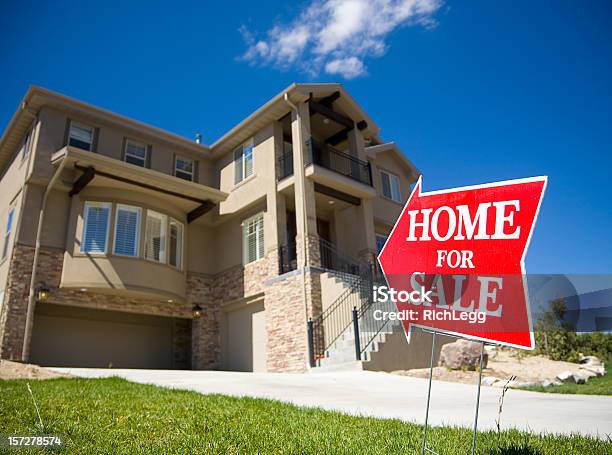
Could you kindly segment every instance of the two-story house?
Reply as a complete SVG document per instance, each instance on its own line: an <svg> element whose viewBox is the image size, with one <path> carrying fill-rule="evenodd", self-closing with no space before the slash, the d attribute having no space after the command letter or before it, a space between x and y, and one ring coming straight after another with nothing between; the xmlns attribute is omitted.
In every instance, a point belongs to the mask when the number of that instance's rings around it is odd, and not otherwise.
<svg viewBox="0 0 612 455"><path fill-rule="evenodd" d="M347 264L374 262L419 173L394 143L382 143L377 125L339 84L293 84L263 105L211 145L204 145L40 87L30 87L0 140L0 357L56 366L221 369L252 371L304 371L312 365L307 322L332 304L324 281L334 269L350 274Z"/></svg>

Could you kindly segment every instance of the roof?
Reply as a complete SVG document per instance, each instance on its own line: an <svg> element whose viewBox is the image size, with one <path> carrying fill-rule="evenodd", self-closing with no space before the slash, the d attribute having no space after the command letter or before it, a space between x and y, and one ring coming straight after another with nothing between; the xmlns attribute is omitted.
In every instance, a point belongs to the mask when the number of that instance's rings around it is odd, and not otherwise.
<svg viewBox="0 0 612 455"><path fill-rule="evenodd" d="M376 137L379 132L379 128L370 116L362 109L340 83L314 83L310 84L294 83L280 92L227 132L210 146L214 154L221 154L239 145L269 123L277 120L292 110L284 99L285 93L294 104L307 100L311 94L315 97L322 97L338 91L341 95L334 103L334 108L339 108L347 115L355 120L366 120L368 127L362 132L366 136Z"/></svg>
<svg viewBox="0 0 612 455"><path fill-rule="evenodd" d="M18 147L22 137L30 126L36 114L41 107L48 106L75 113L81 116L88 116L129 129L133 129L167 143L211 156L218 156L236 147L262 128L290 112L291 108L284 98L286 94L293 103L305 101L310 97L323 97L339 91L340 96L334 103L334 108L340 110L356 121L366 120L367 126L362 132L365 137L374 138L378 136L379 128L371 118L339 83L293 83L272 98L228 131L210 146L205 145L147 124L35 85L31 85L0 139L0 170L4 168L11 156Z"/></svg>
<svg viewBox="0 0 612 455"><path fill-rule="evenodd" d="M415 177L415 178L421 175L421 171L414 165L394 142L387 142L379 145L371 146L365 148L366 154L374 157L375 156L380 153L387 151L393 152L395 156Z"/></svg>
<svg viewBox="0 0 612 455"><path fill-rule="evenodd" d="M44 106L54 107L60 110L72 112L84 117L93 116L98 121L102 120L110 124L144 133L160 141L201 153L208 153L209 149L207 146L147 124L76 99L35 85L31 85L0 139L0 170L4 169L5 165L19 145L22 137L29 128L39 109Z"/></svg>

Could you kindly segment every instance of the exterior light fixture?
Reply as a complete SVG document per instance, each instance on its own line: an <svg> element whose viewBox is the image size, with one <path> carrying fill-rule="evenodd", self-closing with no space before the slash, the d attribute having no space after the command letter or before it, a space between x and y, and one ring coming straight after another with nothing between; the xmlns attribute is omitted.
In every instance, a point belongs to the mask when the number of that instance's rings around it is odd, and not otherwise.
<svg viewBox="0 0 612 455"><path fill-rule="evenodd" d="M197 304L195 304L192 309L192 315L194 319L200 318L203 314L203 309Z"/></svg>
<svg viewBox="0 0 612 455"><path fill-rule="evenodd" d="M48 299L49 295L49 290L45 283L41 283L37 289L36 290L37 301L45 301Z"/></svg>

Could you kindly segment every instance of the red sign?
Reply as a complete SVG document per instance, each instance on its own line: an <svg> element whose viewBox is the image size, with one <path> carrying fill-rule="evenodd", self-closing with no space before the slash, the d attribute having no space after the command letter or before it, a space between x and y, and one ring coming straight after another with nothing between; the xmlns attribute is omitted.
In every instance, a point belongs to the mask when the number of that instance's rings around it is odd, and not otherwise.
<svg viewBox="0 0 612 455"><path fill-rule="evenodd" d="M422 193L419 179L378 258L388 285L387 289L378 289L374 297L381 302L381 296L395 302L397 311L394 317L402 321L408 339L412 325L434 329L439 331L526 349L534 349L532 326L524 265L524 259L547 181L547 177L535 177L460 188Z"/></svg>

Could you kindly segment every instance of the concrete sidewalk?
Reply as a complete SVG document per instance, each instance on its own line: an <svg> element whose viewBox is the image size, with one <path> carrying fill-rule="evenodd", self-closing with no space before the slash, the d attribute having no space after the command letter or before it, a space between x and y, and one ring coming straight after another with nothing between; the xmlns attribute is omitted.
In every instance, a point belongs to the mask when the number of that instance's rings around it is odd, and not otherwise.
<svg viewBox="0 0 612 455"><path fill-rule="evenodd" d="M427 386L427 380L382 373L361 371L312 374L280 374L207 371L53 368L51 369L82 377L104 377L117 376L136 382L195 391L206 394L218 394L276 399L297 405L340 411L350 414L399 419L420 424L424 422ZM501 423L502 429L515 428L536 433L578 433L606 439L606 435L612 435L612 396L565 395L509 390L505 397ZM476 393L476 385L433 381L430 420L433 425L453 425L471 428L474 416ZM494 429L501 389L482 386L478 426L479 430Z"/></svg>

